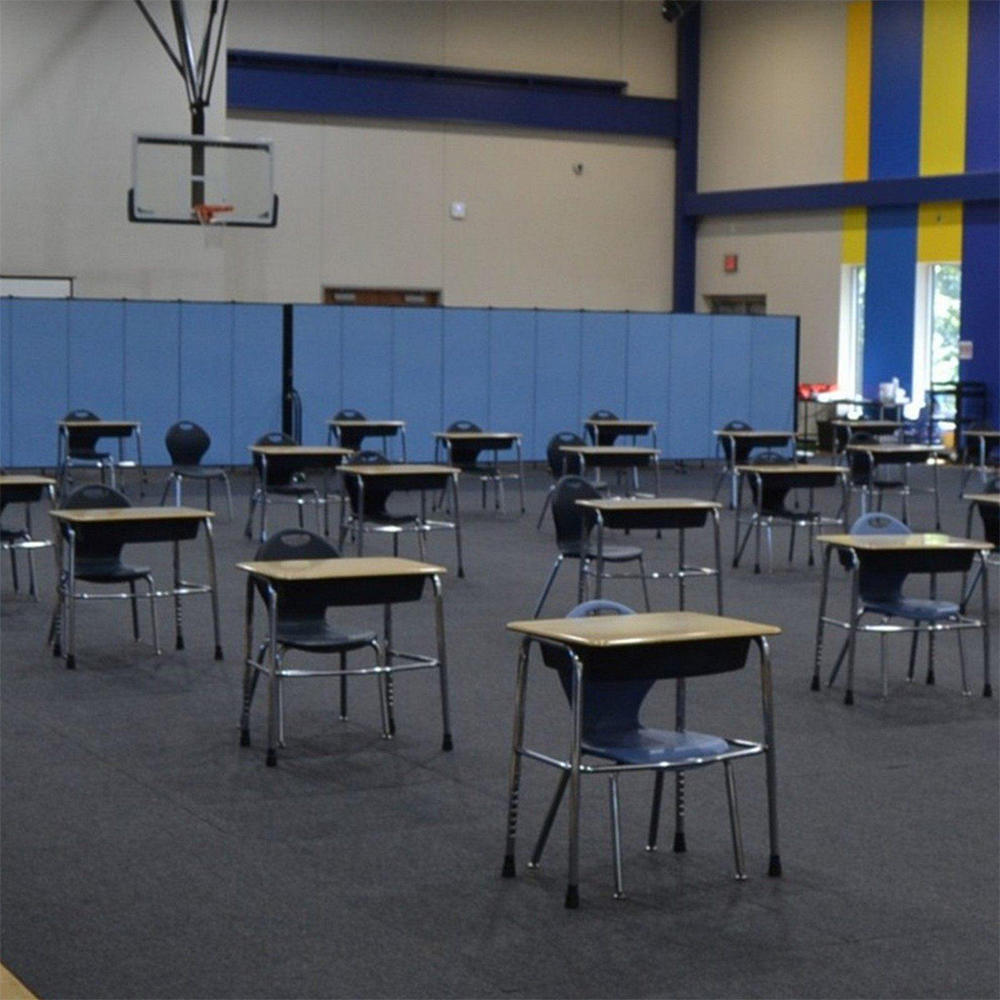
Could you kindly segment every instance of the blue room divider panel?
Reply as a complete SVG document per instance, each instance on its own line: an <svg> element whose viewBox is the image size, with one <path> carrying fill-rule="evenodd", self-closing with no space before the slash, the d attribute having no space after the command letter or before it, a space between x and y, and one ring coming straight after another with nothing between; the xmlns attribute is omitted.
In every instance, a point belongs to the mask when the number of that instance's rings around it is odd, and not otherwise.
<svg viewBox="0 0 1000 1000"><path fill-rule="evenodd" d="M674 315L672 321L671 352L669 386L669 416L666 455L673 458L700 458L714 454L714 439L711 415L711 323L705 318L691 315Z"/></svg>
<svg viewBox="0 0 1000 1000"><path fill-rule="evenodd" d="M794 399L796 376L796 319L788 317L751 317L751 390L750 421L755 427L763 429L791 429L794 425Z"/></svg>
<svg viewBox="0 0 1000 1000"><path fill-rule="evenodd" d="M202 462L208 465L229 465L232 461L233 339L233 306L229 303L186 303L181 304L179 419L191 420L203 426L213 441Z"/></svg>
<svg viewBox="0 0 1000 1000"><path fill-rule="evenodd" d="M442 397L443 429L456 420L466 419L486 428L490 419L490 406L489 309L445 309L444 314L443 337L443 388Z"/></svg>
<svg viewBox="0 0 1000 1000"><path fill-rule="evenodd" d="M626 403L626 354L627 314L612 312L583 312L581 324L581 420L597 409L609 409L620 416L624 414Z"/></svg>
<svg viewBox="0 0 1000 1000"><path fill-rule="evenodd" d="M625 415L631 418L657 420L657 443L661 449L665 447L669 438L669 411L667 390L669 383L672 317L665 314L632 313L628 315L627 392Z"/></svg>
<svg viewBox="0 0 1000 1000"><path fill-rule="evenodd" d="M734 419L754 423L751 417L751 324L750 317L740 316L712 316L711 321L711 357L712 361L711 384L711 421L713 430L720 429Z"/></svg>
<svg viewBox="0 0 1000 1000"><path fill-rule="evenodd" d="M394 394L392 418L407 421L407 456L411 461L424 462L432 460L434 451L433 434L442 428L442 362L444 313L442 309L400 309L395 313L393 347L393 378Z"/></svg>
<svg viewBox="0 0 1000 1000"><path fill-rule="evenodd" d="M304 444L325 444L327 439L327 421L341 409L342 387L341 371L342 345L342 306L302 305L294 307L293 383L302 400L302 439Z"/></svg>
<svg viewBox="0 0 1000 1000"><path fill-rule="evenodd" d="M0 398L0 451L0 466L6 466L12 462L12 412L11 399L12 377L11 315L12 311L10 298L0 299Z"/></svg>
<svg viewBox="0 0 1000 1000"><path fill-rule="evenodd" d="M580 391L581 313L568 311L539 311L536 316L536 389L534 426L538 452L540 458L551 436L560 431L581 432Z"/></svg>
<svg viewBox="0 0 1000 1000"><path fill-rule="evenodd" d="M68 394L68 300L14 299L11 303L11 421L12 433L11 466L53 466L56 460L57 440L57 422L69 411Z"/></svg>
<svg viewBox="0 0 1000 1000"><path fill-rule="evenodd" d="M180 417L180 302L147 302L127 301L125 305L125 417L142 422L144 460L151 465L169 465L169 457L164 444L165 430Z"/></svg>
<svg viewBox="0 0 1000 1000"><path fill-rule="evenodd" d="M348 307L343 309L342 378L344 407L360 410L370 419L387 418L392 412L392 345L393 309L382 307Z"/></svg>
<svg viewBox="0 0 1000 1000"><path fill-rule="evenodd" d="M94 411L103 419L124 418L124 302L120 300L69 300L68 371L69 409L85 408Z"/></svg>
<svg viewBox="0 0 1000 1000"><path fill-rule="evenodd" d="M248 447L264 433L281 427L282 306L267 304L233 304L233 387L232 450L234 464L246 464L250 461Z"/></svg>
<svg viewBox="0 0 1000 1000"><path fill-rule="evenodd" d="M518 431L523 434L522 449L525 458L535 457L538 450L534 428L535 408L536 312L529 310L493 310L490 314L490 396L489 429L501 431ZM505 459L513 459L513 452L500 456Z"/></svg>

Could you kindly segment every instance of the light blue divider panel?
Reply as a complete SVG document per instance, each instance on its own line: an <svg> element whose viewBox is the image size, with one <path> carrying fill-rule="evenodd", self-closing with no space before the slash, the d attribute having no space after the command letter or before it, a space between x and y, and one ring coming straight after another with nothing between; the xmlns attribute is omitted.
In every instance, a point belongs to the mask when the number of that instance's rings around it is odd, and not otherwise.
<svg viewBox="0 0 1000 1000"><path fill-rule="evenodd" d="M282 306L266 304L233 304L233 384L232 451L234 464L248 464L251 459L247 448L265 432L281 429Z"/></svg>
<svg viewBox="0 0 1000 1000"><path fill-rule="evenodd" d="M672 319L671 351L668 390L669 415L665 454L672 458L699 458L714 454L714 440L711 411L711 321L707 318L691 315L674 315Z"/></svg>
<svg viewBox="0 0 1000 1000"><path fill-rule="evenodd" d="M327 421L342 408L342 381L341 377L342 337L341 330L343 307L322 305L302 305L294 307L293 383L302 400L302 439L304 444L325 444L327 439Z"/></svg>
<svg viewBox="0 0 1000 1000"><path fill-rule="evenodd" d="M537 446L535 457L542 457L548 441L552 435L560 431L581 432L580 401L580 371L581 313L566 311L538 311L536 319L536 388L534 429Z"/></svg>
<svg viewBox="0 0 1000 1000"><path fill-rule="evenodd" d="M232 463L233 341L233 306L229 303L186 303L181 304L180 327L180 364L179 411L180 419L190 420L202 426L211 437L211 446L202 461L207 465L228 465ZM166 425L155 429L157 436L163 437L167 429ZM239 461L246 462L245 456L238 456Z"/></svg>
<svg viewBox="0 0 1000 1000"><path fill-rule="evenodd" d="M538 447L534 430L536 312L527 310L492 310L489 315L490 325L490 406L488 429L500 431L518 431L523 434L522 447L524 458L535 457L545 446ZM502 459L513 459L514 452L501 454Z"/></svg>
<svg viewBox="0 0 1000 1000"><path fill-rule="evenodd" d="M627 397L624 415L630 418L657 420L657 446L664 449L669 436L669 413L667 389L669 383L672 316L665 314L631 313L628 318L627 357Z"/></svg>
<svg viewBox="0 0 1000 1000"><path fill-rule="evenodd" d="M442 359L444 311L440 309L398 309L394 318L393 357L393 376L394 396L391 418L406 421L408 460L422 462L432 460L434 451L433 434L443 427L442 401L443 371ZM394 444L392 454L399 455Z"/></svg>
<svg viewBox="0 0 1000 1000"><path fill-rule="evenodd" d="M343 309L342 371L343 407L362 411L368 419L388 418L392 409L392 341L393 309L382 307L351 307Z"/></svg>
<svg viewBox="0 0 1000 1000"><path fill-rule="evenodd" d="M762 429L791 429L794 425L794 399L796 375L796 319L787 317L751 317L751 392L750 421L754 427Z"/></svg>
<svg viewBox="0 0 1000 1000"><path fill-rule="evenodd" d="M11 303L11 429L12 435L11 466L54 466L57 449L57 422L68 412L68 300L14 299Z"/></svg>
<svg viewBox="0 0 1000 1000"><path fill-rule="evenodd" d="M9 465L12 460L12 406L11 401L12 373L12 317L11 300L6 297L0 300L0 465Z"/></svg>
<svg viewBox="0 0 1000 1000"><path fill-rule="evenodd" d="M581 335L581 420L597 409L609 409L620 417L624 414L626 403L626 343L627 315L623 313L605 312L584 312L582 316Z"/></svg>
<svg viewBox="0 0 1000 1000"><path fill-rule="evenodd" d="M89 409L103 419L122 419L124 415L124 325L125 305L122 300L69 300L69 318L68 349L68 410ZM98 447L117 449L117 443L105 439Z"/></svg>
<svg viewBox="0 0 1000 1000"><path fill-rule="evenodd" d="M712 316L711 321L711 421L713 429L721 429L731 421L738 420L751 423L751 317L737 316Z"/></svg>
<svg viewBox="0 0 1000 1000"><path fill-rule="evenodd" d="M443 384L442 399L443 429L458 419L470 420L485 428L489 424L490 362L488 309L445 309L444 314L443 337Z"/></svg>
<svg viewBox="0 0 1000 1000"><path fill-rule="evenodd" d="M147 302L127 301L125 305L125 417L142 423L144 462L153 465L169 465L169 457L163 441L166 429L180 417L180 302Z"/></svg>

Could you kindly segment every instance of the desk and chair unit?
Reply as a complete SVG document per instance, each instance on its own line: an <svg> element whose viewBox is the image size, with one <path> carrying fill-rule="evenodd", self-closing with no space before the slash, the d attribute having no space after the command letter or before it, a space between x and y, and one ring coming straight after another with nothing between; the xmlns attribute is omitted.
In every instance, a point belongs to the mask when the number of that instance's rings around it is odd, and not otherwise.
<svg viewBox="0 0 1000 1000"><path fill-rule="evenodd" d="M796 441L796 433L792 431L782 431L754 429L742 421L733 421L725 427L714 432L723 453L724 465L716 480L713 492L713 499L717 498L720 487L728 476L730 483L730 509L735 509L737 505L737 489L739 478L738 466L747 464L753 451L760 448L770 449L792 447Z"/></svg>
<svg viewBox="0 0 1000 1000"><path fill-rule="evenodd" d="M916 492L929 493L934 496L935 528L940 532L941 524L938 485L938 459L945 449L940 445L911 443L855 442L847 445L846 452L851 471L852 486L861 493L861 514L867 513L873 500L881 510L883 495L893 492L901 498L903 523L909 522L909 497ZM930 465L932 470L932 486L915 486L910 483L910 467ZM899 481L878 480L877 471L884 466L902 467L902 475Z"/></svg>
<svg viewBox="0 0 1000 1000"><path fill-rule="evenodd" d="M134 468L138 471L140 483L140 497L143 493L146 477L142 455L142 438L140 422L132 420L102 420L90 411L77 409L58 422L57 449L57 475L60 496L64 494L73 467L99 468L103 482L107 479L112 487L116 487L116 470ZM118 458L114 458L110 452L97 451L97 443L104 438L116 439L118 443ZM133 437L137 454L134 460L126 460L124 456L124 440Z"/></svg>
<svg viewBox="0 0 1000 1000"><path fill-rule="evenodd" d="M0 529L0 547L10 552L12 579L15 592L19 591L19 581L17 553L22 550L26 556L29 578L29 595L37 601L38 597L34 563L34 551L53 546L53 541L46 539L35 539L33 532L31 508L33 504L48 496L50 505L55 506L55 494L56 480L45 476L26 474L0 474L0 512L11 504L24 505L24 528L7 527Z"/></svg>
<svg viewBox="0 0 1000 1000"><path fill-rule="evenodd" d="M359 410L343 410L327 421L327 444L335 444L353 451L360 451L366 438L381 438L383 453L388 454L388 439L399 437L402 462L407 462L406 422L402 420L374 420L365 418Z"/></svg>
<svg viewBox="0 0 1000 1000"><path fill-rule="evenodd" d="M494 503L496 510L504 512L504 499L503 486L504 480L516 480L519 488L520 512L525 513L524 476L522 450L523 433L515 432L484 431L470 421L457 421L448 430L435 433L435 463L440 460L442 447L444 452L444 464L456 467L462 471L478 477L481 485L482 505L485 509L487 485L492 483L494 490ZM499 464L499 452L515 450L517 473L502 473ZM493 462L487 465L479 464L479 456L482 451L492 452Z"/></svg>

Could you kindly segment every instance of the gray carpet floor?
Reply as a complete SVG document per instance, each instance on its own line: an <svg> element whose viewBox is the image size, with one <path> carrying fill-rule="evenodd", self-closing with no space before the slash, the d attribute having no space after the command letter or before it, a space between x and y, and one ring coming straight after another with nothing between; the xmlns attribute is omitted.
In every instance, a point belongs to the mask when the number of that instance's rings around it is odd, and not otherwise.
<svg viewBox="0 0 1000 1000"><path fill-rule="evenodd" d="M915 684L905 683L907 641L889 641L891 698L879 698L877 638L860 639L856 706L845 708L840 689L810 692L820 568L785 561L786 533L779 531L774 573L754 576L751 563L725 573L727 614L778 624L785 631L773 641L783 879L768 879L763 763L757 758L737 768L750 880L734 882L721 768L704 769L688 779L688 853L673 855L668 804L658 854L644 851L652 778L640 774L622 779L626 900L613 900L606 782L584 780L580 910L565 911L566 819L558 820L541 870L527 873L524 863L555 782L553 770L525 762L517 880L500 879L516 641L504 622L529 616L553 557L551 522L534 530L547 479L533 471L525 517L481 511L471 483L463 490L467 579L445 578L455 750L441 753L438 688L433 674L402 675L396 683L397 738L381 740L374 681L352 682L350 721L338 721L336 681L305 680L287 685L287 743L274 770L263 767L263 698L255 702L252 748L238 746L243 575L233 567L255 548L221 512L217 529L225 661L213 661L208 599L186 602L187 649L173 652L170 608L160 602L165 655L153 656L143 615L144 642L132 643L127 605L107 602L79 607L78 670L69 673L44 643L53 585L50 558L41 560L42 603L12 594L9 566L3 566L2 748L2 960L41 997L991 997L998 996L998 701L982 699L982 644L965 640L973 697L961 696L954 635L937 642L937 685L925 686L923 652ZM753 658L747 670L690 684L689 725L701 731L755 738L761 729L758 673ZM568 710L554 675L536 667L529 690L529 740L557 752L568 744ZM397 644L416 651L433 643L431 602L397 608ZM957 499L958 473L943 473L944 529L964 534L965 505ZM665 493L706 497L711 470L664 474ZM151 565L163 584L170 578L169 547L136 547L126 558ZM634 535L656 565L673 565L677 538ZM575 574L567 568L553 590L547 612L562 613L575 603ZM673 693L662 684L647 701L646 718L670 725ZM689 608L714 611L712 584L690 583ZM187 579L204 574L203 547L189 542L184 554ZM692 560L710 561L710 533L688 532ZM640 606L638 584L609 584L605 595ZM429 555L453 568L452 538L434 536ZM654 607L676 607L675 585L654 584ZM378 625L375 608L338 612L339 620ZM930 501L914 501L913 525L930 528ZM835 572L833 607L847 603L846 574ZM246 476L237 477L238 513L245 511ZM940 597L957 593L958 579L941 578ZM722 540L730 552L733 518L724 515ZM293 523L287 507L271 526ZM389 552L381 538L368 551Z"/></svg>

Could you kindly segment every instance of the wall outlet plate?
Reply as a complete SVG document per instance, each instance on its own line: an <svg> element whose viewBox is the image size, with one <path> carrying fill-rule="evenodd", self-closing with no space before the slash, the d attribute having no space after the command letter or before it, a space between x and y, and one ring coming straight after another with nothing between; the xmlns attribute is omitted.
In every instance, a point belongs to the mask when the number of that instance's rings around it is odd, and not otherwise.
<svg viewBox="0 0 1000 1000"><path fill-rule="evenodd" d="M461 201L454 201L450 203L450 216L452 219L461 220L466 218L466 203Z"/></svg>

